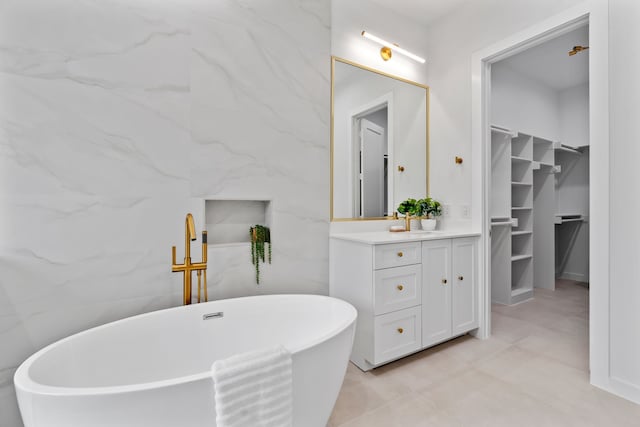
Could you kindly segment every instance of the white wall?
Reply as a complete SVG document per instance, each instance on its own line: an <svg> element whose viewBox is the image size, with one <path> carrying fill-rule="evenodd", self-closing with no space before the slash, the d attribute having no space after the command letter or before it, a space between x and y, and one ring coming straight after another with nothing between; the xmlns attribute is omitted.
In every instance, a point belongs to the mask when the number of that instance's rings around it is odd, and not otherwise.
<svg viewBox="0 0 640 427"><path fill-rule="evenodd" d="M589 92L588 83L561 91L559 94L560 118L560 141L565 144L575 147L589 145Z"/></svg>
<svg viewBox="0 0 640 427"><path fill-rule="evenodd" d="M328 293L329 103L330 1L312 2L236 2L117 0L94 2L63 0L27 0L1 3L0 9L0 176L0 426L20 426L12 383L14 369L30 354L54 340L98 324L142 312L181 304L181 276L170 272L170 247L175 244L181 257L184 213L200 206L191 199L205 196L264 197L272 199L273 265L263 271L264 285L255 286L247 245L224 257L211 250L209 274L211 294L216 297L252 293L295 292ZM199 231L204 225L200 214L196 225Z"/></svg>
<svg viewBox="0 0 640 427"><path fill-rule="evenodd" d="M216 298L279 292L328 294L329 146L330 96L330 1L215 1L189 0L197 2L191 17L190 96L190 133L193 144L190 153L190 195L196 197L270 199L269 216L273 246L273 264L261 267L261 285L255 286L255 273L248 257L249 244L233 247L225 246L210 250L210 295Z"/></svg>
<svg viewBox="0 0 640 427"><path fill-rule="evenodd" d="M428 72L431 89L431 141L430 153L432 158L431 167L431 192L444 198L454 206L470 205L471 201L471 167L474 161L471 157L471 59L473 53L566 9L581 2L580 0L493 0L468 2L465 7L436 22L428 31ZM452 167L455 155L463 157L466 161L459 167Z"/></svg>
<svg viewBox="0 0 640 427"><path fill-rule="evenodd" d="M512 130L554 140L558 140L560 127L559 112L559 99L558 92L539 82L516 72L504 63L499 62L492 65L491 74L491 115L490 122L497 125L506 127Z"/></svg>
<svg viewBox="0 0 640 427"><path fill-rule="evenodd" d="M403 77L424 84L429 85L427 66L396 53L391 60L385 61L381 58L379 52L381 46L361 36L361 32L365 30L388 41L396 43L410 51L429 60L427 52L427 30L424 26L397 14L390 2L390 8L384 8L372 2L365 0L332 0L331 54L391 74Z"/></svg>
<svg viewBox="0 0 640 427"><path fill-rule="evenodd" d="M640 200L637 196L637 187L640 180L640 168L636 165L640 155L640 128L637 121L640 116L640 79L640 57L633 54L633 49L640 36L640 3L635 0L610 0L610 96L611 154L610 222L611 244L610 263L610 375L615 388L640 403L640 315L640 253L637 246L640 241L640 223L637 216L640 211Z"/></svg>
<svg viewBox="0 0 640 427"><path fill-rule="evenodd" d="M590 227L591 260L598 256L600 260L590 272L592 285L590 293L590 341L591 381L596 385L640 403L640 327L640 314L637 309L640 304L640 288L636 282L640 274L636 247L640 234L635 217L639 207L637 198L629 196L629 186L639 181L638 170L634 165L640 149L636 143L640 136L636 123L640 108L638 97L628 95L640 92L637 76L640 71L640 59L628 53L640 35L636 22L640 19L640 4L630 0L595 0L588 3L590 11L590 85L591 107L596 105L605 110L597 112L598 121L590 120L591 156L592 193L597 196L591 199L590 218L599 225ZM537 1L535 8L529 9L519 2L513 2L522 11L508 13L508 6L501 1L502 7L490 8L482 13L472 8L451 16L431 31L445 62L446 53L462 47L460 42L454 43L459 27L470 29L457 37L463 39L471 34L477 35L476 40L487 49L494 41L496 27L503 39L523 31L521 15L528 13L534 22L557 12L568 5L566 1L554 3ZM440 82L451 87L465 83L463 63L457 77L452 69L467 56L463 54L463 59L444 64L431 74L433 85L438 87ZM455 105L445 106L441 113L455 114ZM491 19L490 15L504 19L503 24ZM466 94L457 99L460 103L469 98ZM473 22L486 27L484 34ZM462 121L465 113L456 115ZM434 101L433 110L440 109ZM474 46L470 46L471 52L478 49Z"/></svg>

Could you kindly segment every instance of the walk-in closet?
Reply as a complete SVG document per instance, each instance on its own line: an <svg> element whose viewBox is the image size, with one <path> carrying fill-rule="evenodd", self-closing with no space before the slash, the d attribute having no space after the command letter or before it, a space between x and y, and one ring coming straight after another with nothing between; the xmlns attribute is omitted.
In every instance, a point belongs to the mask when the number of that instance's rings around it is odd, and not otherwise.
<svg viewBox="0 0 640 427"><path fill-rule="evenodd" d="M554 291L558 281L583 287L587 296L589 277L589 123L588 26L583 26L542 44L493 64L491 74L491 289L493 304L514 305L536 297L535 289Z"/></svg>

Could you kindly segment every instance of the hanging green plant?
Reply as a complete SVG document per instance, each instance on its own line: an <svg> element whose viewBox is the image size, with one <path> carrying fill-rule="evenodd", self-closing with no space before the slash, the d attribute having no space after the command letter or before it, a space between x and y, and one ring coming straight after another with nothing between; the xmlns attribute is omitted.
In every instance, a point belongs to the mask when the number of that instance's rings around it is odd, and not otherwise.
<svg viewBox="0 0 640 427"><path fill-rule="evenodd" d="M250 228L251 250L252 263L254 264L256 271L256 283L260 285L260 270L259 266L261 260L264 263L266 259L271 265L272 253L270 235L270 230L268 227L260 225L256 225ZM266 246L266 252L265 249L265 244Z"/></svg>

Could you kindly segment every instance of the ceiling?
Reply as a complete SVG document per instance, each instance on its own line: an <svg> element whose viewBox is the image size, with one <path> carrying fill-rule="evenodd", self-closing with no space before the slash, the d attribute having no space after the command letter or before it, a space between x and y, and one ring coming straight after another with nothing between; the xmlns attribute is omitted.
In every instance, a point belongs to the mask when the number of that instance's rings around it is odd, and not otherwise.
<svg viewBox="0 0 640 427"><path fill-rule="evenodd" d="M507 66L513 70L532 79L542 83L556 90L562 90L588 82L589 78L588 72L589 56L589 50L580 52L573 56L568 56L568 51L577 45L588 46L588 26L583 26L571 32L501 61L498 64Z"/></svg>
<svg viewBox="0 0 640 427"><path fill-rule="evenodd" d="M469 2L469 0L393 0L392 2L388 0L368 0L380 6L386 8L391 9L395 12L421 24L428 25L459 8L464 4Z"/></svg>

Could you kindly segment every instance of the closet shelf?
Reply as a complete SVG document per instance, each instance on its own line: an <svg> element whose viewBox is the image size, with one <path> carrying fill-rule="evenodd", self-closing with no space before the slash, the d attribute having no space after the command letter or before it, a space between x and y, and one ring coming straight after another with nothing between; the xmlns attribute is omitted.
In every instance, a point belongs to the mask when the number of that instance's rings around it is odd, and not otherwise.
<svg viewBox="0 0 640 427"><path fill-rule="evenodd" d="M526 163L530 163L532 161L529 159L517 156L512 156L511 159L514 162Z"/></svg>
<svg viewBox="0 0 640 427"><path fill-rule="evenodd" d="M548 139L543 138L541 137L533 136L533 143L536 144L542 144L540 143L549 144L553 144L553 141Z"/></svg>
<svg viewBox="0 0 640 427"><path fill-rule="evenodd" d="M550 168L554 166L554 164L542 162L541 161L539 161L535 163L538 163L540 167L548 167Z"/></svg>
<svg viewBox="0 0 640 427"><path fill-rule="evenodd" d="M554 221L556 225L565 223L574 222L581 222L585 221L585 218L580 214L556 214L555 219Z"/></svg>
<svg viewBox="0 0 640 427"><path fill-rule="evenodd" d="M530 186L534 185L532 183L522 182L512 181L512 186L519 186L521 187Z"/></svg>
<svg viewBox="0 0 640 427"><path fill-rule="evenodd" d="M522 255L514 255L511 257L511 261L513 262L522 260L531 259L533 255L529 254L524 254Z"/></svg>
<svg viewBox="0 0 640 427"><path fill-rule="evenodd" d="M553 145L554 150L559 151L566 152L579 155L584 151L587 146L575 147L570 146L559 142L554 142Z"/></svg>
<svg viewBox="0 0 640 427"><path fill-rule="evenodd" d="M515 218L501 217L493 217L491 220L491 226L508 226L517 227L517 219Z"/></svg>

